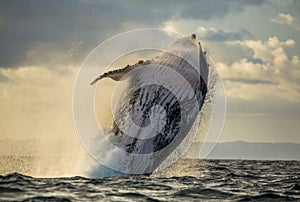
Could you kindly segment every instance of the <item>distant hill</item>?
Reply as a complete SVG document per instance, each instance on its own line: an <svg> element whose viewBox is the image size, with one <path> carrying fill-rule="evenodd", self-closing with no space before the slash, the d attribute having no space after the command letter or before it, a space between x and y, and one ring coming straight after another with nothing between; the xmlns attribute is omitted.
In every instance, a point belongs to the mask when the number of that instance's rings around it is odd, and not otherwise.
<svg viewBox="0 0 300 202"><path fill-rule="evenodd" d="M212 152L208 155L207 159L241 159L262 160L300 160L300 144L290 143L258 143L239 141L231 142L217 143ZM192 147L188 154L188 158L196 158L199 154L199 150L201 143L193 143ZM207 144L214 144L212 143L204 143Z"/></svg>
<svg viewBox="0 0 300 202"><path fill-rule="evenodd" d="M258 143L239 141L234 142L229 142L217 143L212 152L205 158L212 159L236 159L267 160L300 160L300 144L290 143ZM51 154L55 156L55 154L59 156L65 151L67 150L62 148L66 146L65 144L59 145L55 142L47 142L46 145L36 140L20 140L4 139L0 139L0 156L42 156ZM200 150L202 143L193 143L187 155L188 158L198 158ZM67 145L68 154L77 154L78 149L82 149L80 143L74 144L71 143ZM207 145L215 145L214 143L204 143ZM45 150L48 149L48 152L42 152ZM50 147L44 149L45 146Z"/></svg>

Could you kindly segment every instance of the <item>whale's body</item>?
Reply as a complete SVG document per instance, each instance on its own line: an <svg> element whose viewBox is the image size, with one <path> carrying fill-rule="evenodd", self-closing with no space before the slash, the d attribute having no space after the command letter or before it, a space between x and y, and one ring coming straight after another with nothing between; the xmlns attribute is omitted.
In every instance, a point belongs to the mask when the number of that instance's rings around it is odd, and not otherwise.
<svg viewBox="0 0 300 202"><path fill-rule="evenodd" d="M180 38L166 47L162 52L154 57L150 60L137 62L135 65L129 65L122 69L111 71L103 74L93 81L92 84L103 78L110 78L117 81L125 79L129 79L129 85L123 93L117 107L112 130L117 139L114 144L119 148L129 154L146 155L152 155L154 160L150 163L143 166L146 173L152 172L156 168L173 152L186 136L189 132L201 109L207 93L208 65L205 52L202 50L200 42L197 41L195 35L191 35L193 36Z"/></svg>

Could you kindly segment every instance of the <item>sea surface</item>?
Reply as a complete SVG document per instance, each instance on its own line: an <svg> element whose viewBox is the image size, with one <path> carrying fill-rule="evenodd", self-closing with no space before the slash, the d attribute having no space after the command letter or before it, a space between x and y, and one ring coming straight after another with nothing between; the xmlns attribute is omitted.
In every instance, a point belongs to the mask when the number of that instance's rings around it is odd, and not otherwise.
<svg viewBox="0 0 300 202"><path fill-rule="evenodd" d="M104 178L88 178L77 176L71 177L49 178L36 178L18 173L13 173L0 176L0 200L3 201L182 201L222 201L226 200L243 201L300 201L300 161L272 161L238 160L200 160L184 159L167 169L149 176L139 176Z"/></svg>

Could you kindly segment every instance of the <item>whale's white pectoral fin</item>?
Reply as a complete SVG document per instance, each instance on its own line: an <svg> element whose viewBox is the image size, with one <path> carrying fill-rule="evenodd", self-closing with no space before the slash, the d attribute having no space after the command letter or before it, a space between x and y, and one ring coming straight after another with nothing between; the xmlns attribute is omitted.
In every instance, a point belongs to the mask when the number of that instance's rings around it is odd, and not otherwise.
<svg viewBox="0 0 300 202"><path fill-rule="evenodd" d="M128 75L127 73L132 70L132 69L140 66L145 64L149 64L151 62L148 60L144 62L143 60L139 60L136 64L132 65L128 65L124 68L111 71L105 73L101 75L91 82L90 85L96 84L95 83L103 78L109 77L110 78L116 81L124 80L130 77L129 73Z"/></svg>
<svg viewBox="0 0 300 202"><path fill-rule="evenodd" d="M123 80L128 78L129 77L125 76L131 69L132 71L133 66L129 66L129 65L122 69L119 69L107 72L101 75L91 82L90 85L92 85L96 83L98 81L104 78L108 78L107 77L112 79L116 81L118 81Z"/></svg>

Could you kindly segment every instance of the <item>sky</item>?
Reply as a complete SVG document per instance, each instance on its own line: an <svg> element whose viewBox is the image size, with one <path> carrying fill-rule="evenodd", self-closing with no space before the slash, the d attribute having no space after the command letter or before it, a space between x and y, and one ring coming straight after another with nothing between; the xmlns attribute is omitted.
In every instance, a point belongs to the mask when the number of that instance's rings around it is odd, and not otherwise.
<svg viewBox="0 0 300 202"><path fill-rule="evenodd" d="M256 0L248 1L244 0L178 1L142 1L132 0L122 1L74 0L75 1L59 0L48 1L44 0L8 1L0 0L0 138L31 139L47 138L54 139L61 138L69 142L77 136L72 115L72 93L79 67L89 53L104 40L122 32L142 28L160 28L188 35L195 33L215 63L220 76L224 82L227 99L227 117L220 141L282 142L300 143L300 33L300 1L294 0Z"/></svg>

